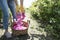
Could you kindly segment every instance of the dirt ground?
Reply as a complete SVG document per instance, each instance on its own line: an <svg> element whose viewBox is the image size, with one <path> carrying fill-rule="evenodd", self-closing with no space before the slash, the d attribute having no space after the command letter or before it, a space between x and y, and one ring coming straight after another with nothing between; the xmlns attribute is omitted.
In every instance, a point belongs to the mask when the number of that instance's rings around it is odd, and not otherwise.
<svg viewBox="0 0 60 40"><path fill-rule="evenodd" d="M52 40L52 38L48 37L46 31L45 33L44 29L40 28L40 30L43 30L41 31L36 30L39 29L38 25L38 23L34 20L32 19L30 14L26 13L27 17L31 19L28 20L30 20L30 24L28 25L30 25L28 30L28 34L24 35L22 35L14 37L7 39L7 38L3 36L4 32L4 29L2 28L0 28L0 40ZM9 26L9 32L11 32L11 28Z"/></svg>

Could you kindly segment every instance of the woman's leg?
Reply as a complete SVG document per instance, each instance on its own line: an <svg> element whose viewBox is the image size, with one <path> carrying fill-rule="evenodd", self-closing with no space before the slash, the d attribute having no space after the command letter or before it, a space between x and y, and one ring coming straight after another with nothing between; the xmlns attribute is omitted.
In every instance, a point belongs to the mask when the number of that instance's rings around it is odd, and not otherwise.
<svg viewBox="0 0 60 40"><path fill-rule="evenodd" d="M10 38L11 36L10 32L8 32L8 24L9 16L9 12L8 7L7 0L0 0L0 5L2 9L3 13L3 28L5 29L5 33L4 33L7 38Z"/></svg>
<svg viewBox="0 0 60 40"><path fill-rule="evenodd" d="M3 13L3 28L6 30L4 31L8 31L8 25L9 13L8 7L7 0L0 0L0 5L2 9Z"/></svg>
<svg viewBox="0 0 60 40"><path fill-rule="evenodd" d="M20 5L23 6L23 1L25 0L20 0Z"/></svg>
<svg viewBox="0 0 60 40"><path fill-rule="evenodd" d="M13 16L13 19L16 19L16 8L15 1L13 0L8 0L8 4Z"/></svg>
<svg viewBox="0 0 60 40"><path fill-rule="evenodd" d="M23 5L24 0L20 0L20 11L24 13L25 11Z"/></svg>

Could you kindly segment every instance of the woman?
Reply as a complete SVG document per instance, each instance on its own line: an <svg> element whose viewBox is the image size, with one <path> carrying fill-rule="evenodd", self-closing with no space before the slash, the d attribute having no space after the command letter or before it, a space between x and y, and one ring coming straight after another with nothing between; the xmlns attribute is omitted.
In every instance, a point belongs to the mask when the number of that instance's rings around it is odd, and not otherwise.
<svg viewBox="0 0 60 40"><path fill-rule="evenodd" d="M16 15L15 4L14 0L0 0L0 5L3 12L3 27L5 30L4 35L8 38L12 37L11 36L10 32L8 32L8 27L9 15L9 9L8 9L9 7L11 11L13 16L13 22L15 18L16 20Z"/></svg>
<svg viewBox="0 0 60 40"><path fill-rule="evenodd" d="M0 5L3 12L3 27L5 30L4 35L8 38L12 37L11 36L10 32L8 32L8 27L9 15L9 9L8 9L9 7L11 11L13 16L13 23L15 19L16 21L16 12L15 1L13 0L0 0ZM22 7L23 5L23 0L20 0Z"/></svg>
<svg viewBox="0 0 60 40"><path fill-rule="evenodd" d="M21 9L18 9L22 11L20 12L24 12L23 1L25 0L20 0L20 7L19 7L18 2L19 1L15 0L15 1L17 8L16 6L17 9L16 10L19 8Z"/></svg>

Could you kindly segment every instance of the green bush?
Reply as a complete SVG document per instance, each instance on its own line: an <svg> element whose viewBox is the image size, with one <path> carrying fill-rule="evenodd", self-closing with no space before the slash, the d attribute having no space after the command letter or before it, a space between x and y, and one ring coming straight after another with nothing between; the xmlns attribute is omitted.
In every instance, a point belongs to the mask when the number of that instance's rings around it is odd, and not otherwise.
<svg viewBox="0 0 60 40"><path fill-rule="evenodd" d="M44 22L42 23L47 23L46 27L44 28L48 29L46 30L51 32L49 33L51 33L58 38L60 37L60 0L37 0L37 1L33 3L31 7L28 9L30 10L33 17L38 20L42 20ZM51 26L48 26L49 25ZM53 32L52 33L52 31L53 31Z"/></svg>

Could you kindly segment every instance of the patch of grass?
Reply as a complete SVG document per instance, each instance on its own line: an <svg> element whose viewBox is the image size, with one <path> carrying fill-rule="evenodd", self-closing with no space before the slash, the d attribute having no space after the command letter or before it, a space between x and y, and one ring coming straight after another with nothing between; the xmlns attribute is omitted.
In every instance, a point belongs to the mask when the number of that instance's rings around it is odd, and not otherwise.
<svg viewBox="0 0 60 40"><path fill-rule="evenodd" d="M32 29L34 29L34 27L29 27Z"/></svg>

